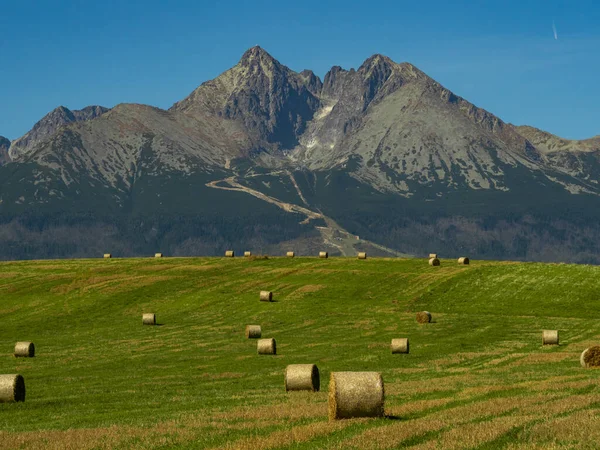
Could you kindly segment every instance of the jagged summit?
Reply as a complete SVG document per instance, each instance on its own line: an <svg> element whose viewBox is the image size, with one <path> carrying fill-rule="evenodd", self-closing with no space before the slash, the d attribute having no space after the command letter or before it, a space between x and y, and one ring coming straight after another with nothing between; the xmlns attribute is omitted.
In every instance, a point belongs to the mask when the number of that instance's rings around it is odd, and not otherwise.
<svg viewBox="0 0 600 450"><path fill-rule="evenodd" d="M280 63L266 51L264 49L257 45L245 51L241 58L239 62L240 65L247 65L258 62L266 62L275 64L280 65Z"/></svg>
<svg viewBox="0 0 600 450"><path fill-rule="evenodd" d="M52 135L61 127L70 123L85 121L93 119L107 112L110 109L101 106L93 105L79 110L70 110L64 106L59 106L46 115L38 122L34 126L30 131L20 138L12 142L9 152L11 158L15 159L27 154L35 145Z"/></svg>
<svg viewBox="0 0 600 450"><path fill-rule="evenodd" d="M508 125L496 116L458 96L408 62L397 63L385 55L375 54L367 58L356 70L333 66L322 80L310 70L295 72L274 58L259 45L245 51L237 64L214 79L201 84L193 93L166 112L133 105L116 106L108 125L135 130L145 136L157 129L167 137L169 126L177 130L178 139L183 137L187 129L201 131L203 143L181 142L181 151L194 153L199 148L212 148L210 155L200 155L200 160L220 164L237 155L267 167L284 167L299 163L314 170L327 170L345 165L348 160L356 161L353 176L369 183L379 190L411 195L410 182L428 185L439 183L455 188L464 185L472 189L505 189L506 167L524 166L529 170L557 170L572 176L580 176L548 154L558 151L597 151L597 141L567 141L531 128ZM32 148L66 124L88 120L104 113L106 108L90 107L75 112L61 106L47 115L24 137L12 143L11 151L18 155L21 148ZM172 124L190 121L181 130Z"/></svg>

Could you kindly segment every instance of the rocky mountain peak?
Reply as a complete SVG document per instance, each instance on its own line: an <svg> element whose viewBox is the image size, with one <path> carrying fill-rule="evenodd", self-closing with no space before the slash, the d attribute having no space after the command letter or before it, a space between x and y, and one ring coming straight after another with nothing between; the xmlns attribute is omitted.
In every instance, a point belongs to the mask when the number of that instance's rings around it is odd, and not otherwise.
<svg viewBox="0 0 600 450"><path fill-rule="evenodd" d="M304 80L305 84L310 91L314 94L319 95L323 87L323 83L319 77L315 75L312 70L303 70L299 75Z"/></svg>
<svg viewBox="0 0 600 450"><path fill-rule="evenodd" d="M90 120L103 114L110 109L104 107L93 105L80 110L76 110L72 111L64 106L59 106L53 110L36 123L30 131L20 138L12 142L9 152L11 158L14 159L25 154L35 145L46 138L52 135L61 127L67 124L77 122Z"/></svg>
<svg viewBox="0 0 600 450"><path fill-rule="evenodd" d="M297 145L299 136L304 130L307 122L311 120L320 103L318 95L323 83L311 71L295 72L280 63L258 45L246 51L236 66L222 74L214 80L204 83L185 99L175 104L171 109L194 116L208 112L241 125L246 131L252 142L250 150L269 150L290 149Z"/></svg>
<svg viewBox="0 0 600 450"><path fill-rule="evenodd" d="M257 45L247 50L242 56L239 62L239 65L248 67L254 64L270 64L279 66L280 64L276 59L272 57L269 53Z"/></svg>
<svg viewBox="0 0 600 450"><path fill-rule="evenodd" d="M359 68L359 71L366 72L376 69L387 72L391 72L392 68L396 65L389 57L379 54L375 54L368 58L367 58Z"/></svg>

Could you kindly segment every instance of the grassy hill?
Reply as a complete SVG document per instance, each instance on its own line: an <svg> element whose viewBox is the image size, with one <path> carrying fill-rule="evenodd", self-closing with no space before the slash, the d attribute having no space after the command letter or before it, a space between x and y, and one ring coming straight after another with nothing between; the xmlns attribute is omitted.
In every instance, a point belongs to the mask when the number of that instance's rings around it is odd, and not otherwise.
<svg viewBox="0 0 600 450"><path fill-rule="evenodd" d="M598 448L600 403L599 372L580 368L579 355L586 347L600 343L600 268L587 266L471 261L471 266L458 266L454 260L442 260L442 267L430 267L424 259L297 259L151 258L139 259L36 261L0 263L0 373L20 373L26 378L27 398L24 404L0 404L0 448L169 448L399 448ZM327 390L330 371L381 371L385 382L387 418L327 422ZM321 393L286 393L282 382L285 366L296 363L316 363L321 371ZM261 324L264 336L277 339L278 356L257 356L255 340L244 339L246 324ZM34 359L16 359L11 355L15 341L33 340L37 351ZM411 354L391 355L390 340L396 337L410 337ZM541 347L542 329L560 329L561 346ZM141 326L142 312L156 312L160 327ZM434 322L423 326L415 322L416 311L430 310ZM258 292L263 289L274 291L274 303L258 302Z"/></svg>

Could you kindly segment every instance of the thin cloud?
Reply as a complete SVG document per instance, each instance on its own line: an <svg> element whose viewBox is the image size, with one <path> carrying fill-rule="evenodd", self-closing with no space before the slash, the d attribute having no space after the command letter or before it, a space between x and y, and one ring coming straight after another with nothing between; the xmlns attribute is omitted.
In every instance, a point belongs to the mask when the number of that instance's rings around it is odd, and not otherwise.
<svg viewBox="0 0 600 450"><path fill-rule="evenodd" d="M553 20L552 26L554 35L554 39L557 40L558 40L558 36L556 26Z"/></svg>

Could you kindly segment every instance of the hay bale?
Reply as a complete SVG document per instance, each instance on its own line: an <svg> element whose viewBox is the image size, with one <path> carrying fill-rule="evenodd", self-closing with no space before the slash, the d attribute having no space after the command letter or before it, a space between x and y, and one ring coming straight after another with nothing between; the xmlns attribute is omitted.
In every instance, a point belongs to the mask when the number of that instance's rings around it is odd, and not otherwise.
<svg viewBox="0 0 600 450"><path fill-rule="evenodd" d="M468 257L460 257L458 260L458 264L465 265L469 265L470 262Z"/></svg>
<svg viewBox="0 0 600 450"><path fill-rule="evenodd" d="M17 342L15 346L14 353L14 357L35 357L35 345L31 342Z"/></svg>
<svg viewBox="0 0 600 450"><path fill-rule="evenodd" d="M348 418L367 417L384 417L384 385L381 373L375 372L332 372L330 377L328 403L329 420L335 420Z"/></svg>
<svg viewBox="0 0 600 450"><path fill-rule="evenodd" d="M144 313L143 316L143 325L156 325L156 315L153 313Z"/></svg>
<svg viewBox="0 0 600 450"><path fill-rule="evenodd" d="M430 253L429 255L429 259L434 258L438 258L438 257L436 253Z"/></svg>
<svg viewBox="0 0 600 450"><path fill-rule="evenodd" d="M392 339L391 344L391 350L392 354L408 354L409 352L409 342L408 338L398 338L396 339Z"/></svg>
<svg viewBox="0 0 600 450"><path fill-rule="evenodd" d="M260 301L269 302L273 301L272 300L273 295L272 292L268 291L261 291L260 294Z"/></svg>
<svg viewBox="0 0 600 450"><path fill-rule="evenodd" d="M233 250L229 250L225 252L225 257L234 257L235 255Z"/></svg>
<svg viewBox="0 0 600 450"><path fill-rule="evenodd" d="M367 259L367 256L366 252L359 252L358 255L358 259L361 260Z"/></svg>
<svg viewBox="0 0 600 450"><path fill-rule="evenodd" d="M286 254L287 257L290 258L294 258L295 256L295 252L291 251L288 251Z"/></svg>
<svg viewBox="0 0 600 450"><path fill-rule="evenodd" d="M260 325L247 325L246 328L245 332L247 340L248 339L256 339L261 338L262 331Z"/></svg>
<svg viewBox="0 0 600 450"><path fill-rule="evenodd" d="M429 265L432 266L440 266L440 262L439 259L435 258L431 258L430 260L429 258Z"/></svg>
<svg viewBox="0 0 600 450"><path fill-rule="evenodd" d="M426 323L430 323L432 318L431 314L427 311L421 311L423 312L419 312L416 314L416 318L417 322L422 324Z"/></svg>
<svg viewBox="0 0 600 450"><path fill-rule="evenodd" d="M558 345L559 343L559 334L558 330L543 330L542 337L542 344L545 345Z"/></svg>
<svg viewBox="0 0 600 450"><path fill-rule="evenodd" d="M154 257L157 258L162 258L163 256L163 254L161 253L155 253Z"/></svg>
<svg viewBox="0 0 600 450"><path fill-rule="evenodd" d="M307 391L318 392L320 388L320 377L318 367L314 364L295 364L286 366L285 375L285 387L286 391Z"/></svg>
<svg viewBox="0 0 600 450"><path fill-rule="evenodd" d="M245 251L244 253L244 257L248 257L252 256L252 255L251 251Z"/></svg>
<svg viewBox="0 0 600 450"><path fill-rule="evenodd" d="M319 258L326 259L328 258L328 252L319 252Z"/></svg>
<svg viewBox="0 0 600 450"><path fill-rule="evenodd" d="M600 346L594 346L584 350L581 355L580 360L581 365L586 368L595 367L600 367Z"/></svg>
<svg viewBox="0 0 600 450"><path fill-rule="evenodd" d="M0 403L15 402L21 402L25 401L25 395L26 393L24 380L22 376L17 374L4 375L0 375Z"/></svg>
<svg viewBox="0 0 600 450"><path fill-rule="evenodd" d="M259 339L257 342L257 353L260 355L276 355L276 341L272 337L268 339Z"/></svg>
<svg viewBox="0 0 600 450"><path fill-rule="evenodd" d="M108 259L112 258L112 254L110 253L105 253L104 255L103 253L103 258Z"/></svg>

